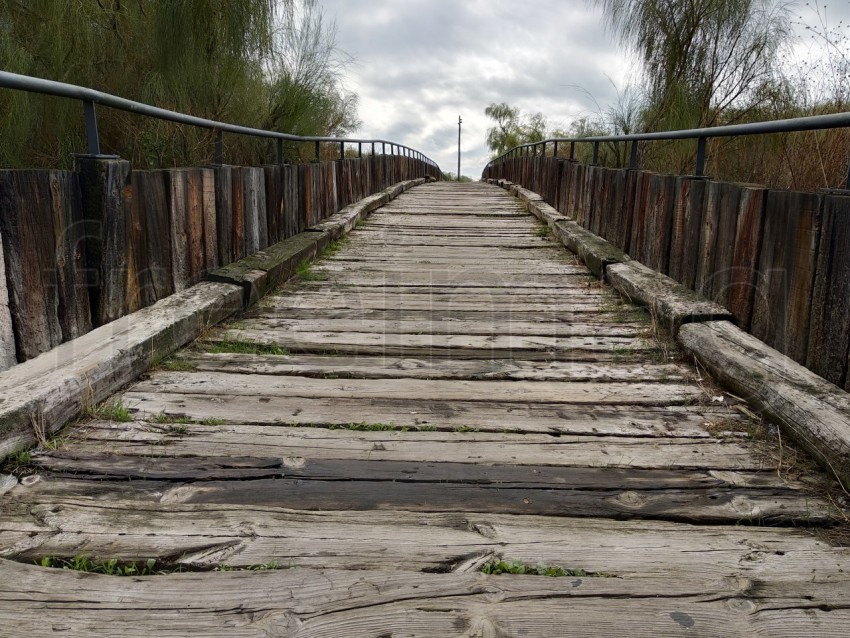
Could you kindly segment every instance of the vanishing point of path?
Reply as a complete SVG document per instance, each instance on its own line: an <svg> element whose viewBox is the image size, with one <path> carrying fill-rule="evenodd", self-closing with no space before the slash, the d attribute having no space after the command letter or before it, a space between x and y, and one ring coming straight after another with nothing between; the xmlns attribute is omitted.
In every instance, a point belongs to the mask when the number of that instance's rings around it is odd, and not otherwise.
<svg viewBox="0 0 850 638"><path fill-rule="evenodd" d="M96 418L80 423L51 450L32 455L27 477L0 499L0 635L245 636L325 637L650 635L655 636L850 636L850 551L830 545L824 530L842 519L807 474L788 472L792 453L786 446L779 457L753 438L762 429L754 414L715 387L654 329L645 312L621 301L545 233L514 199L495 186L436 183L415 188L375 213L343 245L236 321L219 328L131 386ZM120 577L41 567L74 564L102 570L135 564L156 575ZM487 572L541 572L555 576Z"/></svg>

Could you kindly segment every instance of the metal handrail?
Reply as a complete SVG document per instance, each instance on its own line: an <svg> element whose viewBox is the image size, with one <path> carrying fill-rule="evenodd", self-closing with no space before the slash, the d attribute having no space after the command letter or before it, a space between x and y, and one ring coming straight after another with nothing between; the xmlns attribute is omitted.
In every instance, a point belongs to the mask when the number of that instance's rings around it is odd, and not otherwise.
<svg viewBox="0 0 850 638"><path fill-rule="evenodd" d="M302 136L226 123L194 116L149 105L88 88L4 71L0 71L0 88L25 91L78 100L83 103L86 134L89 154L93 156L101 155L95 108L95 104L133 113L217 131L216 148L216 163L221 163L222 145L222 133L228 133L276 139L278 143L277 151L279 163L283 163L282 142L287 141L315 143L317 160L321 143L340 143L340 156L344 158L345 144L358 144L358 156L362 156L362 144L371 144L374 155L375 144L381 144L384 154L388 145L391 155L402 155L418 159L438 169L439 165L424 154L410 147L387 140L314 136Z"/></svg>
<svg viewBox="0 0 850 638"><path fill-rule="evenodd" d="M529 150L536 156L538 147L542 146L542 154L545 155L547 145L553 143L556 154L560 143L570 143L570 161L575 159L575 143L594 143L593 164L597 163L598 159L599 144L603 142L632 142L629 168L637 168L637 143L643 141L654 141L692 139L697 139L696 176L704 176L706 140L710 138L793 132L850 127L850 111L841 113L793 118L778 120L700 128L647 133L595 136L576 138L553 138L516 146L490 161L484 169L512 157L531 154ZM850 165L848 171L848 186L850 186Z"/></svg>

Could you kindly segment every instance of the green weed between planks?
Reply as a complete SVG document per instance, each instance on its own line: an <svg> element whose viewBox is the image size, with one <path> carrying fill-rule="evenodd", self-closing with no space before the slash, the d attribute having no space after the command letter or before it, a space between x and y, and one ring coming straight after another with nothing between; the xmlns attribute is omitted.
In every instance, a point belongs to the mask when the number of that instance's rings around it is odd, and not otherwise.
<svg viewBox="0 0 850 638"><path fill-rule="evenodd" d="M245 341L223 340L221 341L207 341L195 343L195 347L199 350L207 353L216 354L226 354L230 353L237 354L271 355L284 356L289 354L288 350L276 345L259 344Z"/></svg>
<svg viewBox="0 0 850 638"><path fill-rule="evenodd" d="M490 575L512 574L519 575L534 575L552 577L585 577L589 575L585 570L579 569L568 569L558 566L548 566L541 563L534 566L529 565L521 561L491 561L484 564L481 568L481 572Z"/></svg>

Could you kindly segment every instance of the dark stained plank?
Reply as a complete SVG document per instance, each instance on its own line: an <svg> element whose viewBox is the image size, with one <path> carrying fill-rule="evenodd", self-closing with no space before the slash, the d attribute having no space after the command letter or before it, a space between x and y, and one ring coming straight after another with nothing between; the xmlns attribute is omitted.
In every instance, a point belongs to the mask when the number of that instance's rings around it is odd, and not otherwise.
<svg viewBox="0 0 850 638"><path fill-rule="evenodd" d="M805 364L808 343L811 303L816 271L818 245L820 238L820 211L821 195L770 190L767 197L761 253L759 263L759 277L755 295L752 326L752 334L774 348L798 362Z"/></svg>
<svg viewBox="0 0 850 638"><path fill-rule="evenodd" d="M824 198L821 240L818 253L817 269L812 297L812 306L806 367L840 387L844 387L848 379L847 369L850 352L850 198L838 195L829 195Z"/></svg>
<svg viewBox="0 0 850 638"><path fill-rule="evenodd" d="M688 490L679 488L635 489L556 489L550 486L522 486L478 485L445 481L441 483L348 480L327 482L321 480L290 478L174 483L151 480L116 482L42 477L40 481L25 488L32 498L56 500L65 498L130 499L143 503L238 505L246 508L272 506L311 511L342 510L356 511L397 510L437 513L474 511L495 514L511 514L651 520L729 524L752 523L778 525L791 525L805 521L815 524L832 522L834 513L829 506L797 491L779 488L711 488Z"/></svg>

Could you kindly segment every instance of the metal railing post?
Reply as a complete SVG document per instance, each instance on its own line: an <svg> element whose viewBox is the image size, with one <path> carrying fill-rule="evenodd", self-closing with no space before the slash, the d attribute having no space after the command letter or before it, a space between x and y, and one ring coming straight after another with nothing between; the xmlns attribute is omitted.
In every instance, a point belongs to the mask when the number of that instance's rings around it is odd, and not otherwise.
<svg viewBox="0 0 850 638"><path fill-rule="evenodd" d="M699 177L704 176L706 149L706 143L707 139L703 136L698 139L695 176Z"/></svg>
<svg viewBox="0 0 850 638"><path fill-rule="evenodd" d="M571 161L575 161L575 142L570 142L570 153L569 160Z"/></svg>
<svg viewBox="0 0 850 638"><path fill-rule="evenodd" d="M593 166L598 164L599 146L600 143L597 140L595 143L594 141L592 162Z"/></svg>
<svg viewBox="0 0 850 638"><path fill-rule="evenodd" d="M215 150L215 165L223 165L223 132L220 128L216 129Z"/></svg>
<svg viewBox="0 0 850 638"><path fill-rule="evenodd" d="M553 156L554 157L557 159L558 153L558 140L554 141Z"/></svg>
<svg viewBox="0 0 850 638"><path fill-rule="evenodd" d="M320 142L316 140L315 145L315 161L318 162L320 161Z"/></svg>
<svg viewBox="0 0 850 638"><path fill-rule="evenodd" d="M276 147L277 145L277 164L284 164L283 157L283 140L278 137Z"/></svg>
<svg viewBox="0 0 850 638"><path fill-rule="evenodd" d="M85 126L88 150L89 155L96 156L101 154L95 107L94 102L88 100L83 102Z"/></svg>
<svg viewBox="0 0 850 638"><path fill-rule="evenodd" d="M631 143L631 151L629 165L629 169L637 169L638 149L638 141L634 139Z"/></svg>
<svg viewBox="0 0 850 638"><path fill-rule="evenodd" d="M362 158L362 142L358 142L358 158Z"/></svg>

